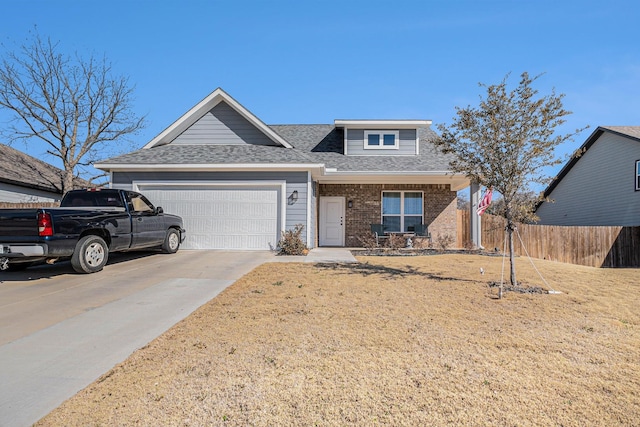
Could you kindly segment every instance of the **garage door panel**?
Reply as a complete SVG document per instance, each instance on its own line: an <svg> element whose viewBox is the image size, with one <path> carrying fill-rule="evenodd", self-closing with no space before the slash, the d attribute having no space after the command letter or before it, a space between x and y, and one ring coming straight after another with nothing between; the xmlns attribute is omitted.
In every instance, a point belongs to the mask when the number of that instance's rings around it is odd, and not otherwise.
<svg viewBox="0 0 640 427"><path fill-rule="evenodd" d="M162 206L165 212L179 215L183 218L188 237L182 247L187 249L272 249L278 240L279 196L279 189L275 187L252 188L246 187L226 187L222 186L192 187L147 185L139 184L140 189L156 206Z"/></svg>
<svg viewBox="0 0 640 427"><path fill-rule="evenodd" d="M242 202L226 201L226 204L219 201L213 206L205 205L196 207L193 213L195 215L203 215L212 214L217 217L222 217L224 218L231 217L248 218L246 217L257 218L264 216L269 216L271 220L274 218L273 205L264 203L266 204L260 207L255 204L260 202L256 200L250 203Z"/></svg>

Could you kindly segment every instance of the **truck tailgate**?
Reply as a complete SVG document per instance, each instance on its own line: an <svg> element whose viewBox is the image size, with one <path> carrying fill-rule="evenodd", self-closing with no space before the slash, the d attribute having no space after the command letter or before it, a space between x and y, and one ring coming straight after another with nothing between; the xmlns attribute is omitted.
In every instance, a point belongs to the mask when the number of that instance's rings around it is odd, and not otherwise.
<svg viewBox="0 0 640 427"><path fill-rule="evenodd" d="M37 219L37 209L0 209L0 239L5 236L8 237L16 237L37 236L38 234Z"/></svg>

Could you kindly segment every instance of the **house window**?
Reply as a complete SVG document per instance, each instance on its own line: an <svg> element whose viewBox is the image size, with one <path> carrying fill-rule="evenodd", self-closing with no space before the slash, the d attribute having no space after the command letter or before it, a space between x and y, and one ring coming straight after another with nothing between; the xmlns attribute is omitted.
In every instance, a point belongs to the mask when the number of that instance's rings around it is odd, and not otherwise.
<svg viewBox="0 0 640 427"><path fill-rule="evenodd" d="M364 136L364 149L399 149L399 131L365 131Z"/></svg>
<svg viewBox="0 0 640 427"><path fill-rule="evenodd" d="M635 180L635 189L636 191L640 191L640 160L638 160L636 161Z"/></svg>
<svg viewBox="0 0 640 427"><path fill-rule="evenodd" d="M423 192L399 191L386 191L382 193L382 222L385 227L385 231L394 232L413 232L415 225L422 224L423 220Z"/></svg>

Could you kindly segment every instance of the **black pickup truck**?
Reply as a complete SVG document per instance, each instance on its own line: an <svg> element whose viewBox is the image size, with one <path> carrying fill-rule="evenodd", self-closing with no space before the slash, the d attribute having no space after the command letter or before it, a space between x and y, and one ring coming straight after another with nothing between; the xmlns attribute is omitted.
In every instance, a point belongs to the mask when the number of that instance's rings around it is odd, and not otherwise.
<svg viewBox="0 0 640 427"><path fill-rule="evenodd" d="M178 216L165 214L161 207L155 207L141 194L131 191L112 189L71 190L64 195L59 208L19 209L0 209L0 270L19 270L36 263L46 262L51 263L63 259L70 259L74 270L81 273L93 273L101 270L106 263L110 252L123 251L146 248L160 248L166 253L176 253L185 236L182 219Z"/></svg>

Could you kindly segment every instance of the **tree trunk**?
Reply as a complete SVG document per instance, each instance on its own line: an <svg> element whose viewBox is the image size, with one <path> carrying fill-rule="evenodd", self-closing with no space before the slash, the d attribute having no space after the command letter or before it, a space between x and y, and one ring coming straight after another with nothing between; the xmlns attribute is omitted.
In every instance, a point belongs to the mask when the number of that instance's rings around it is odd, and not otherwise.
<svg viewBox="0 0 640 427"><path fill-rule="evenodd" d="M517 285L516 275L515 260L514 248L513 237L513 232L516 226L513 222L509 222L507 226L509 242L510 262L510 280L511 286L515 288Z"/></svg>
<svg viewBox="0 0 640 427"><path fill-rule="evenodd" d="M513 232L516 227L516 225L513 220L513 216L511 214L510 201L505 200L506 208L505 216L507 220L506 230L509 242L510 273L510 282L512 287L515 288L517 285L516 275L515 260L514 246L513 239ZM499 299L501 299L504 291L502 281L499 291Z"/></svg>
<svg viewBox="0 0 640 427"><path fill-rule="evenodd" d="M516 226L509 220L506 228L509 244L510 273L510 283L513 288L517 287L515 260L514 246L513 239L513 232ZM504 286L502 281L499 288L498 298L501 299L503 296L504 290Z"/></svg>
<svg viewBox="0 0 640 427"><path fill-rule="evenodd" d="M62 187L63 193L67 193L66 192L74 189L73 182L73 170L66 169L63 176L63 180Z"/></svg>

